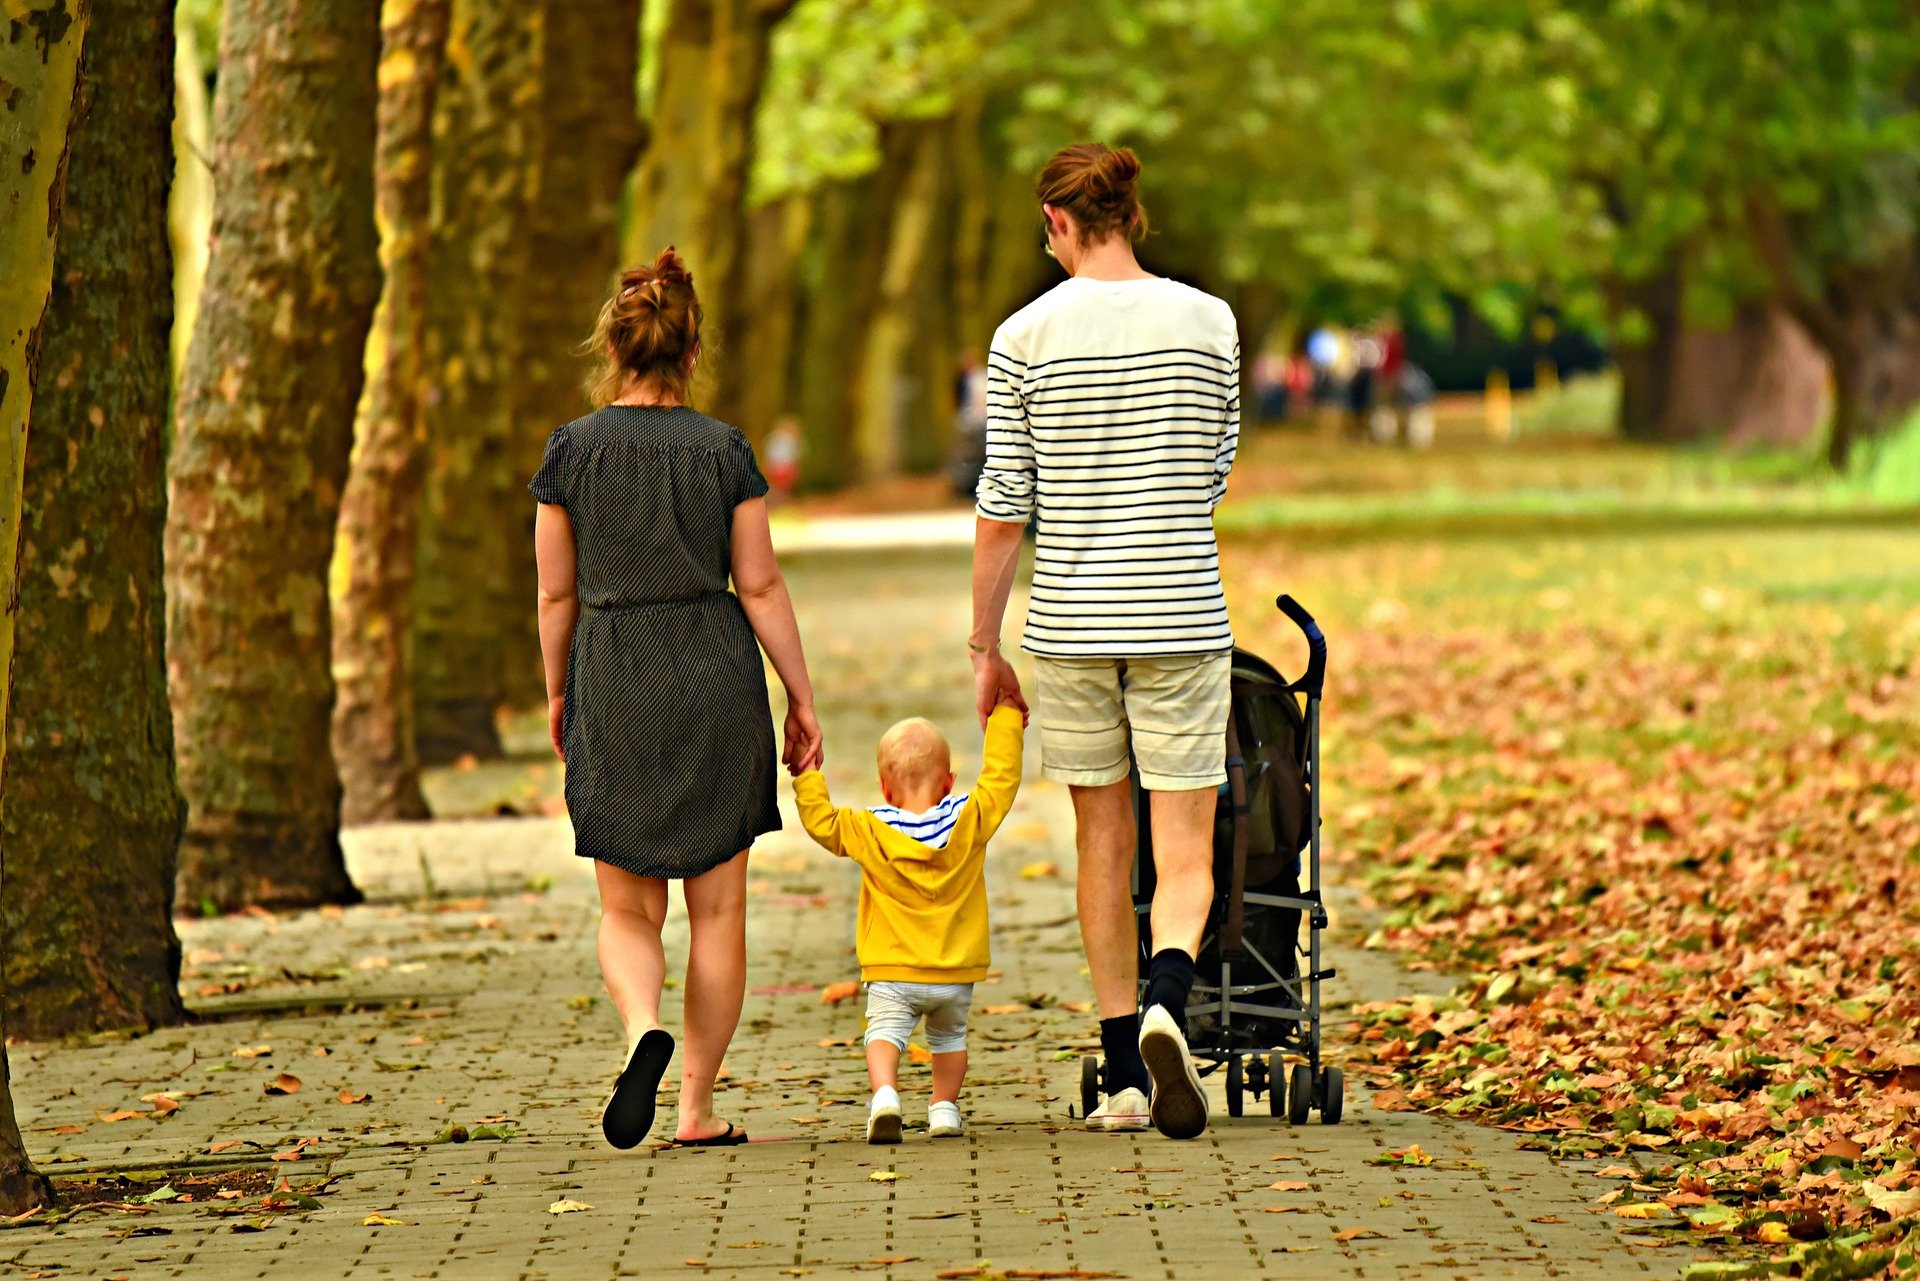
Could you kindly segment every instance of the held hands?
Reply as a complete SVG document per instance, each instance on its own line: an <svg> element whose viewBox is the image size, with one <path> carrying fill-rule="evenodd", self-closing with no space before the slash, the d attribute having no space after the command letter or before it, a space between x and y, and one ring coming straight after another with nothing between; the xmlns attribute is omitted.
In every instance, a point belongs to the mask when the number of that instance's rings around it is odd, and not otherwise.
<svg viewBox="0 0 1920 1281"><path fill-rule="evenodd" d="M812 705L790 704L785 717L782 762L793 776L821 768L824 758L823 735Z"/></svg>
<svg viewBox="0 0 1920 1281"><path fill-rule="evenodd" d="M976 709L983 728L994 709L1001 706L1013 706L1021 711L1024 725L1030 717L1030 711L1021 691L1018 679L1009 661L996 647L983 653L977 650L971 651L976 695Z"/></svg>

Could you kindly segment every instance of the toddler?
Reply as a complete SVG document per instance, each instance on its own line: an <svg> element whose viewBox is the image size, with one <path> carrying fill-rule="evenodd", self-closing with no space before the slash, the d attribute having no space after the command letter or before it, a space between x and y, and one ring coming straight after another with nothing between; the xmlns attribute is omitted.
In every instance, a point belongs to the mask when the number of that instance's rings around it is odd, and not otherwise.
<svg viewBox="0 0 1920 1281"><path fill-rule="evenodd" d="M957 1137L964 1131L958 1099L966 1068L966 1021L974 983L986 976L990 959L984 865L986 845L1011 808L1021 777L1024 718L1019 708L1003 701L988 720L980 778L971 793L955 796L949 745L933 723L917 718L901 721L884 734L877 752L880 787L887 804L868 810L835 807L818 770L801 773L794 784L801 820L811 836L831 853L852 858L863 871L857 923L857 951L868 993L866 1051L873 1096L866 1125L869 1144L898 1144L903 1129L897 1082L899 1059L916 1024L924 1016L934 1081L927 1126L932 1138Z"/></svg>

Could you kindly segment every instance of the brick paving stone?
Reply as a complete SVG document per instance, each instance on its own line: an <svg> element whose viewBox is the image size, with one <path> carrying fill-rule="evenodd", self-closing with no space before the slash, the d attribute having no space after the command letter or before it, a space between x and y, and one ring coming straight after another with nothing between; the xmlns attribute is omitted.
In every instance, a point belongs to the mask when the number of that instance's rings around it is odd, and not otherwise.
<svg viewBox="0 0 1920 1281"><path fill-rule="evenodd" d="M1675 1275L1686 1251L1638 1247L1624 1221L1595 1209L1612 1184L1515 1147L1514 1135L1435 1117L1376 1111L1353 1080L1343 1125L1293 1128L1264 1114L1229 1120L1214 1077L1215 1127L1194 1143L1084 1132L1067 1112L1078 1096L1078 1053L1098 1043L1093 1015L1062 1006L1090 1000L1073 917L1071 813L1065 794L1031 778L989 859L997 973L976 995L967 1136L935 1143L923 1132L928 1070L905 1068L906 1142L889 1150L865 1146L860 1001L823 1006L818 987L856 975L851 946L856 874L789 829L757 846L751 869L749 994L719 1106L756 1138L735 1150L609 1150L596 1121L623 1044L594 960L595 900L590 868L572 857L564 819L502 819L360 829L347 835L350 865L369 902L347 910L182 922L187 994L205 1021L130 1039L14 1046L15 1097L33 1154L50 1172L203 1170L238 1162L272 1166L299 1187L325 1183L319 1211L215 1217L209 1204L161 1205L144 1214L90 1213L0 1233L0 1275L421 1278L824 1277L920 1278L967 1266L1077 1268L1129 1277L1614 1278ZM826 707L833 785L845 801L867 796L871 742L892 717L925 712L948 725L962 754L978 753L962 671L949 655L966 622L964 554L893 555L867 610L845 610L848 580L874 571L855 557L799 562L790 571ZM1331 936L1336 1003L1447 987L1353 945L1355 910L1344 906ZM159 1089L186 1091L169 1119L100 1120ZM1367 1165L1369 1157L1416 1141L1437 1159L1426 1169ZM449 1125L510 1124L510 1139L433 1142ZM677 909L668 926L668 956L684 955L685 924ZM296 1094L263 1092L279 1072L301 1078ZM565 1197L593 1208L554 1216L547 1207ZM1038 862L1058 863L1057 875L1022 876Z"/></svg>

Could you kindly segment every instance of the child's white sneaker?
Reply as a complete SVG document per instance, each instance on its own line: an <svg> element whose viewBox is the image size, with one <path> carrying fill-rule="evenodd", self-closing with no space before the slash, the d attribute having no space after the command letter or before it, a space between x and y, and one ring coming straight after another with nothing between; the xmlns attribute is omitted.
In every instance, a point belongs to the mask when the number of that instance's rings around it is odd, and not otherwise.
<svg viewBox="0 0 1920 1281"><path fill-rule="evenodd" d="M928 1127L930 1138L960 1137L965 1130L962 1115L956 1103L948 1101L935 1101L928 1108Z"/></svg>
<svg viewBox="0 0 1920 1281"><path fill-rule="evenodd" d="M902 1135L902 1117L899 1097L896 1090L890 1087L883 1087L876 1091L871 1102L867 1126L867 1142L872 1145L900 1144Z"/></svg>

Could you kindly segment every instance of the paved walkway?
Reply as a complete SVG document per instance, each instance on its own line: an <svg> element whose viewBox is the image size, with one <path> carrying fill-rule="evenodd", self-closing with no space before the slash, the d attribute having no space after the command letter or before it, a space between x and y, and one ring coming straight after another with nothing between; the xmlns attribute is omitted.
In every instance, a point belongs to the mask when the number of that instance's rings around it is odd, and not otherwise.
<svg viewBox="0 0 1920 1281"><path fill-rule="evenodd" d="M349 838L350 864L371 902L350 910L184 923L188 992L209 1021L127 1041L14 1047L15 1094L34 1154L54 1173L266 1166L318 1194L318 1208L262 1208L259 1196L88 1213L0 1232L0 1275L505 1278L869 1276L914 1279L1032 1268L1074 1277L1671 1277L1683 1253L1632 1244L1629 1224L1595 1208L1612 1184L1517 1149L1511 1134L1369 1107L1365 1082L1351 1081L1345 1123L1291 1128L1264 1115L1224 1120L1195 1143L1085 1133L1071 1120L1080 1054L1095 1031L1074 923L1069 809L1062 790L1032 778L990 859L996 976L977 996L967 1138L934 1143L916 1127L898 1149L866 1147L859 1003L823 1004L821 988L856 976L850 947L856 874L791 831L757 846L752 871L750 994L721 1106L757 1140L738 1150L613 1152L598 1139L597 1114L622 1044L593 959L594 896L589 870L571 855L564 819L507 819L360 830ZM940 717L964 753L978 750L953 674L925 671L964 605L949 589L953 567L906 560L853 611L828 589L858 566L796 565L795 580L824 690L834 786L845 800L864 796L873 726L912 709ZM1335 943L1336 1001L1385 996L1433 984L1349 943ZM1416 1142L1437 1158L1430 1168L1373 1166L1372 1158ZM927 1070L907 1069L908 1121L923 1125ZM452 1127L504 1126L512 1137L452 1143ZM154 1094L175 1092L178 1109L156 1120ZM294 1093L268 1092L282 1074L299 1079ZM684 951L684 929L676 918L669 955Z"/></svg>

